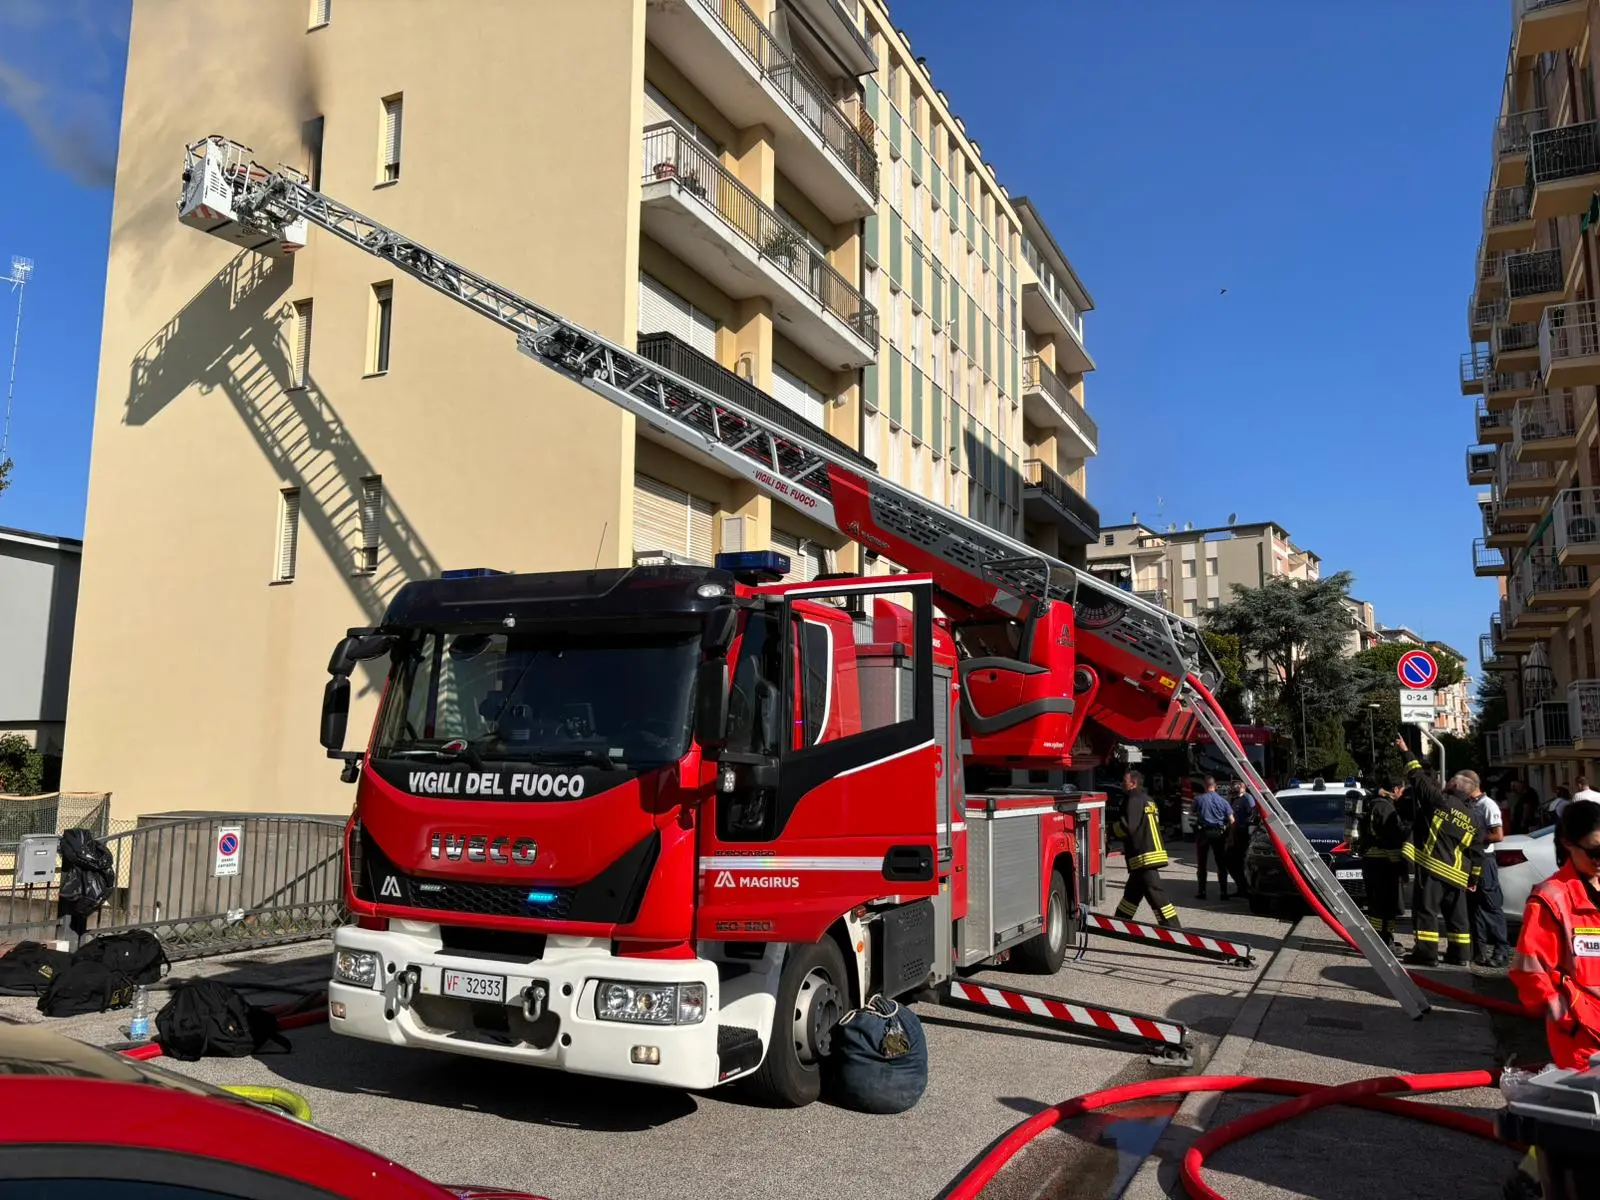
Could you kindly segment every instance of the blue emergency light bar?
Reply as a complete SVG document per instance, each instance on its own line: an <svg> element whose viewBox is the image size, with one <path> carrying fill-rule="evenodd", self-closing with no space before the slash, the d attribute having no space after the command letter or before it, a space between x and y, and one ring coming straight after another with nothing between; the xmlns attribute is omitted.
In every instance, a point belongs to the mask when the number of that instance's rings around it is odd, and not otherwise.
<svg viewBox="0 0 1600 1200"><path fill-rule="evenodd" d="M771 550L722 553L715 555L714 564L717 569L729 572L744 582L776 582L788 574L791 568L791 560L785 553Z"/></svg>
<svg viewBox="0 0 1600 1200"><path fill-rule="evenodd" d="M507 572L486 568L472 568L468 569L446 570L442 572L439 577L443 580L490 577L503 575Z"/></svg>
<svg viewBox="0 0 1600 1200"><path fill-rule="evenodd" d="M529 905L548 905L553 903L559 898L558 893L551 891L536 890L528 893L526 900Z"/></svg>
<svg viewBox="0 0 1600 1200"><path fill-rule="evenodd" d="M1358 778L1354 777L1347 777L1344 782L1346 787L1349 789L1358 789L1360 786L1360 782Z"/></svg>

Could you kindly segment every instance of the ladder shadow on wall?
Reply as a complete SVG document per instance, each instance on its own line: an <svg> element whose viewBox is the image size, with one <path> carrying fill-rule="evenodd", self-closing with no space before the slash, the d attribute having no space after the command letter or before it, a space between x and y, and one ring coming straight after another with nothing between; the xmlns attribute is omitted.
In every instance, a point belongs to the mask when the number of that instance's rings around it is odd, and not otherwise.
<svg viewBox="0 0 1600 1200"><path fill-rule="evenodd" d="M437 576L437 560L395 499L385 478L376 570L357 570L362 543L361 508L362 480L381 474L351 435L313 376L294 387L289 331L293 326L293 308L284 298L293 281L293 259L267 258L246 250L229 261L166 325L147 341L133 360L123 424L142 427L195 385L203 397L222 391L285 487L299 488L301 545L308 532L327 555L368 621L375 625L404 581ZM363 696L381 685L382 669L364 663ZM329 628L329 648L344 630Z"/></svg>

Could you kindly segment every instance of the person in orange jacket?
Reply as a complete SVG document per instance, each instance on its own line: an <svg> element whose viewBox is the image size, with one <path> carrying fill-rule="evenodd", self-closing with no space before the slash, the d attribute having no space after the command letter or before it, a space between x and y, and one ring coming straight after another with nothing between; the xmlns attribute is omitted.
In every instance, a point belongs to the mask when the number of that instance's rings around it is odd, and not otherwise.
<svg viewBox="0 0 1600 1200"><path fill-rule="evenodd" d="M1553 1064L1567 1069L1587 1069L1592 1055L1600 1055L1600 804L1569 804L1564 810L1556 832L1568 854L1564 866L1531 891L1509 975L1526 1007L1545 1015L1547 1040Z"/></svg>

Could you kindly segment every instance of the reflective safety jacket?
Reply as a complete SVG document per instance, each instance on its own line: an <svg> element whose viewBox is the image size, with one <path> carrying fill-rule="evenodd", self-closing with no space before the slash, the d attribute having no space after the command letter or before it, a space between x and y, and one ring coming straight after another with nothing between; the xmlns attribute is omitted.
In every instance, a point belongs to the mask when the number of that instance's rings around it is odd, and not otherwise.
<svg viewBox="0 0 1600 1200"><path fill-rule="evenodd" d="M1391 798L1383 794L1368 798L1363 810L1359 833L1359 844L1363 860L1379 862L1391 861L1398 863L1404 858L1404 848L1408 840L1410 831Z"/></svg>
<svg viewBox="0 0 1600 1200"><path fill-rule="evenodd" d="M1559 872L1533 888L1526 906L1522 926L1509 975L1526 1007L1545 1015L1547 1040L1554 1065L1572 1069L1587 1068L1590 1055L1600 1053L1600 912L1595 895L1569 861Z"/></svg>
<svg viewBox="0 0 1600 1200"><path fill-rule="evenodd" d="M1483 851L1478 839L1478 831L1470 807L1453 794L1445 792L1442 803L1426 804L1418 797L1410 838L1401 848L1404 858L1453 887L1463 888L1476 883L1482 872Z"/></svg>
<svg viewBox="0 0 1600 1200"><path fill-rule="evenodd" d="M1159 811L1155 801L1142 789L1136 789L1127 795L1123 814L1113 822L1112 832L1122 840L1126 865L1130 870L1164 867L1170 860L1161 839Z"/></svg>

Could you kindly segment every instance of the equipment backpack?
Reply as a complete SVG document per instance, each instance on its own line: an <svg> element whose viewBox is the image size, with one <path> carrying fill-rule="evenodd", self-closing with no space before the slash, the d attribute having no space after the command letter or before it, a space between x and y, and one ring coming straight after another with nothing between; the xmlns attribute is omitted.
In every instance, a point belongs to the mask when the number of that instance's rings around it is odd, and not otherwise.
<svg viewBox="0 0 1600 1200"><path fill-rule="evenodd" d="M0 958L0 995L41 995L55 976L67 969L73 959L69 953L32 941L22 941Z"/></svg>
<svg viewBox="0 0 1600 1200"><path fill-rule="evenodd" d="M246 1057L257 1053L268 1041L290 1050L290 1042L279 1033L276 1017L262 1008L248 1004L236 990L216 980L201 979L182 982L173 988L171 997L156 1015L157 1039L165 1056L182 1061L195 1061L205 1056Z"/></svg>
<svg viewBox="0 0 1600 1200"><path fill-rule="evenodd" d="M916 1015L908 1008L876 994L862 1007L849 1012L832 1031L831 1069L836 1098L844 1105L862 1112L884 1114L904 1112L915 1105L925 1090L928 1078L928 1054L924 1031Z"/></svg>
<svg viewBox="0 0 1600 1200"><path fill-rule="evenodd" d="M147 930L137 930L103 935L84 943L73 957L74 962L100 962L129 976L137 984L157 983L170 965L160 941Z"/></svg>
<svg viewBox="0 0 1600 1200"><path fill-rule="evenodd" d="M51 978L37 1004L38 1010L48 1017L64 1017L101 1012L126 1006L132 1003L138 985L126 974L100 962L82 961L74 962Z"/></svg>

